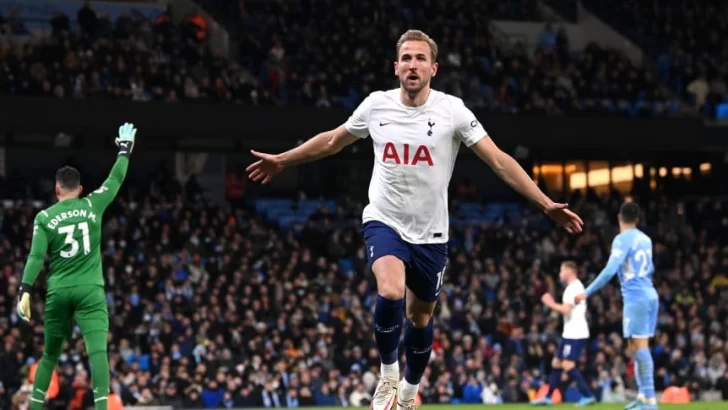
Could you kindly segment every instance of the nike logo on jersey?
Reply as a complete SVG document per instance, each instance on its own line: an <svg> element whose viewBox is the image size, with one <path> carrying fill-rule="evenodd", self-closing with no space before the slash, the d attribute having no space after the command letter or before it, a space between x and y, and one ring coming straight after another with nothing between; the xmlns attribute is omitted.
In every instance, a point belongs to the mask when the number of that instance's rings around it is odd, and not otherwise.
<svg viewBox="0 0 728 410"><path fill-rule="evenodd" d="M381 120L379 125L381 126L385 126L391 123L389 122L381 122Z"/></svg>

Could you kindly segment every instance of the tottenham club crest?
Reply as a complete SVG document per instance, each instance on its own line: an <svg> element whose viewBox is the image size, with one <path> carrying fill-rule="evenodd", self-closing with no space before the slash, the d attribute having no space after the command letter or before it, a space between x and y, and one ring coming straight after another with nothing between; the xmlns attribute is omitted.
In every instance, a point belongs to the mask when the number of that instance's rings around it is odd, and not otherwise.
<svg viewBox="0 0 728 410"><path fill-rule="evenodd" d="M428 130L427 135L432 137L433 131L432 129L435 124L431 119L428 119L429 132Z"/></svg>

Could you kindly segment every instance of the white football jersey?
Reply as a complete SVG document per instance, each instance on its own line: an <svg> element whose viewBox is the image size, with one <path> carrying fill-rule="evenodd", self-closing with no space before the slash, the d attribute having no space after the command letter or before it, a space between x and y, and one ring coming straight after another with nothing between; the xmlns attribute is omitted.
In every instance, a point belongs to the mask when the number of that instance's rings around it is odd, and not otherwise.
<svg viewBox="0 0 728 410"><path fill-rule="evenodd" d="M569 315L564 315L564 327L562 337L566 339L585 339L590 337L590 333L588 323L586 318L587 306L586 299L578 304L575 304L575 297L580 294L585 292L585 288L582 282L578 278L567 286L562 297L562 302L566 305L575 305L571 311Z"/></svg>
<svg viewBox="0 0 728 410"><path fill-rule="evenodd" d="M425 104L419 107L407 107L400 101L400 89L372 92L352 114L345 124L347 131L360 138L372 137L375 159L369 190L369 203L363 211L363 222L379 221L393 228L405 241L415 244L444 243L448 241L449 222L448 201L448 188L461 141L469 147L487 135L485 130L461 99L432 89Z"/></svg>

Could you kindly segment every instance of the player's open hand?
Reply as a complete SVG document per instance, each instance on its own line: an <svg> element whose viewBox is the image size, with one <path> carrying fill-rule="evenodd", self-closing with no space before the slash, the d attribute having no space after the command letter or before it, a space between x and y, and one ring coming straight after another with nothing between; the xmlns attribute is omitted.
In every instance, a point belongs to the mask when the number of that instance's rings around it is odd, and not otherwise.
<svg viewBox="0 0 728 410"><path fill-rule="evenodd" d="M543 211L553 220L569 232L573 234L582 232L583 222L581 218L575 213L568 209L568 204L553 203L550 207Z"/></svg>
<svg viewBox="0 0 728 410"><path fill-rule="evenodd" d="M284 169L283 165L276 155L258 152L251 149L251 153L260 159L247 167L246 170L250 179L256 182L262 181L262 184L267 184Z"/></svg>
<svg viewBox="0 0 728 410"><path fill-rule="evenodd" d="M547 306L551 305L555 303L555 301L552 295L548 292L544 294L543 294L541 298L542 303Z"/></svg>
<svg viewBox="0 0 728 410"><path fill-rule="evenodd" d="M575 304L578 304L585 300L586 300L587 296L586 293L582 293L577 295L576 295L574 300Z"/></svg>
<svg viewBox="0 0 728 410"><path fill-rule="evenodd" d="M116 145L119 149L119 154L129 156L134 148L135 141L135 137L137 130L132 123L125 123L119 127L118 136L115 140Z"/></svg>

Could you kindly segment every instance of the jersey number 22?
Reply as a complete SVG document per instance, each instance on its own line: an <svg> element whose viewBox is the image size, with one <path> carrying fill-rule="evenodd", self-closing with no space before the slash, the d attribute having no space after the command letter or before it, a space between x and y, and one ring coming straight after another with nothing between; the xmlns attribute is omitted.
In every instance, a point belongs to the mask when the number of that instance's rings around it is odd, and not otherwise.
<svg viewBox="0 0 728 410"><path fill-rule="evenodd" d="M635 253L634 257L634 261L639 265L639 269L636 275L638 277L644 277L648 275L650 270L649 262L651 261L652 255L652 251L648 250L640 249ZM629 280L635 278L635 273L633 269L631 264L628 264L629 270L625 274L625 280Z"/></svg>
<svg viewBox="0 0 728 410"><path fill-rule="evenodd" d="M84 254L89 254L91 250L89 232L89 227L87 222L82 222L76 225L70 225L59 227L58 232L66 235L65 238L64 244L72 246L70 250L62 251L60 252L60 256L64 258L71 258L77 255L79 251L79 243L73 236L76 227L81 230Z"/></svg>

